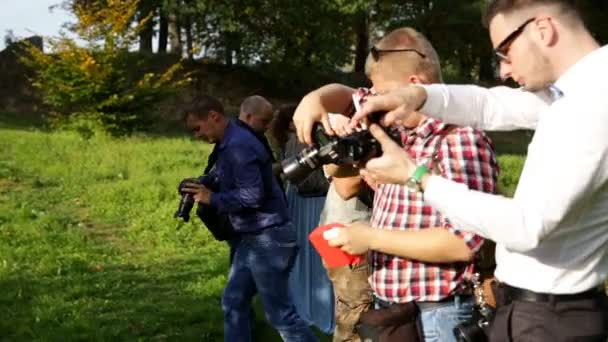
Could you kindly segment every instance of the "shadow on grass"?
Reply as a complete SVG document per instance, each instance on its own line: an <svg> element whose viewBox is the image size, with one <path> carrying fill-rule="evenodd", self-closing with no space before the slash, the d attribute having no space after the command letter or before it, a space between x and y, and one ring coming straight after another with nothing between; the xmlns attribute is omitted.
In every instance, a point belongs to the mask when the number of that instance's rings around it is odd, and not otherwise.
<svg viewBox="0 0 608 342"><path fill-rule="evenodd" d="M255 319L255 325L253 328L253 340L261 342L274 341L282 341L279 335L267 322L264 317L264 313L263 308L260 301L257 296L254 301ZM319 339L320 342L330 342L333 340L331 335L326 335L315 327L313 326L311 327Z"/></svg>
<svg viewBox="0 0 608 342"><path fill-rule="evenodd" d="M212 284L222 280L225 271L224 267L210 267L197 260L176 260L170 263L161 264L106 266L91 267L85 263L73 263L65 267L61 274L44 274L15 272L0 279L0 304L3 314L0 323L0 341L37 340L62 341L66 339L87 341L128 340L157 340L222 341L222 323L223 318L220 303L220 294ZM208 285L212 288L208 291L204 288Z"/></svg>
<svg viewBox="0 0 608 342"><path fill-rule="evenodd" d="M42 115L38 114L23 114L0 112L0 128L16 129L25 130L47 130L48 128L46 124Z"/></svg>
<svg viewBox="0 0 608 342"><path fill-rule="evenodd" d="M131 340L160 341L223 341L223 314L221 308L221 296L226 270L223 263L210 264L196 259L182 260L162 264L130 265L115 265L92 267L87 262L73 262L55 274L49 273L16 272L0 280L0 307L3 314L0 323L0 341L41 340L52 341L99 341ZM257 297L254 301L254 308L256 312L253 333L254 341L280 341L280 337L265 320L261 306ZM316 331L322 341L330 341L331 337Z"/></svg>

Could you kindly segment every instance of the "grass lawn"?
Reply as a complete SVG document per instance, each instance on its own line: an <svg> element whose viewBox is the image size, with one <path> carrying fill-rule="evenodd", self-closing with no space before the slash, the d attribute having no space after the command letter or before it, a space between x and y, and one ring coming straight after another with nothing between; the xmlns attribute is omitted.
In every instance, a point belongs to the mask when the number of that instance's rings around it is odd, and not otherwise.
<svg viewBox="0 0 608 342"><path fill-rule="evenodd" d="M178 205L176 186L183 177L200 175L210 147L184 138L160 138L138 137L115 139L99 137L86 141L71 133L52 133L0 125L0 325L0 341L42 340L47 341L81 340L86 341L153 340L222 341L222 315L220 300L228 265L226 244L215 241L196 218L190 224L179 224L172 216ZM511 194L522 165L522 157L503 156L502 190ZM279 341L278 336L263 321L263 313L257 303L255 332L257 341Z"/></svg>

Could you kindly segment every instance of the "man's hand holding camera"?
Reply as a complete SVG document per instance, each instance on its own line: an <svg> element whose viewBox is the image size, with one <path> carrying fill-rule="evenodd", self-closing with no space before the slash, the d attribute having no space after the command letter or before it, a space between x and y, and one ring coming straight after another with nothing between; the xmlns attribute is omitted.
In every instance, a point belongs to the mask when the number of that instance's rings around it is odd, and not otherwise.
<svg viewBox="0 0 608 342"><path fill-rule="evenodd" d="M181 190L183 192L194 194L192 195L196 203L210 204L210 201L212 192L208 188L201 184L195 183L185 183Z"/></svg>
<svg viewBox="0 0 608 342"><path fill-rule="evenodd" d="M374 113L381 112L386 112L380 120L380 124L386 127L393 125L401 125L407 127L415 127L418 123L411 123L409 119L412 117L410 114L420 109L425 103L427 96L426 90L419 86L411 85L404 87L400 87L386 93L368 97L365 103L363 103L361 110L356 113L352 118L351 123L351 127L356 127L360 121Z"/></svg>
<svg viewBox="0 0 608 342"><path fill-rule="evenodd" d="M381 144L383 153L379 157L371 159L366 163L364 168L360 171L362 176L369 182L373 184L397 184L404 185L414 172L416 165L412 159L405 150L392 140L380 126L372 124L369 129L373 137Z"/></svg>
<svg viewBox="0 0 608 342"><path fill-rule="evenodd" d="M311 145L313 142L311 137L313 125L316 122L321 122L325 131L329 135L333 135L334 133L331 126L328 113L322 105L320 100L316 94L312 93L304 97L297 107L294 113L293 119L292 119L296 128L298 139L306 144Z"/></svg>

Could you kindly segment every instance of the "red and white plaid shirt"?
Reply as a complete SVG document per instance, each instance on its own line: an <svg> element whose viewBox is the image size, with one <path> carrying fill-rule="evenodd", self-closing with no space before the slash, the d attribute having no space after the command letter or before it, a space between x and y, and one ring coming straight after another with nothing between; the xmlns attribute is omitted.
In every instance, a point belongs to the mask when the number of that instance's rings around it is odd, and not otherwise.
<svg viewBox="0 0 608 342"><path fill-rule="evenodd" d="M498 167L490 141L482 132L466 127L458 127L453 129L438 120L427 118L416 129L402 132L402 141L404 148L419 165L424 164L430 167L433 173L467 185L471 189L492 193L496 191ZM426 263L373 251L370 256L371 264L370 282L376 296L384 301L401 303L414 300L421 301L438 301L462 291L473 272L473 264L461 263ZM484 240L475 234L461 231L453 227L445 217L424 202L423 194L412 191L403 185L381 184L375 194L371 223L374 228L393 230L420 230L441 227L464 240L471 250L478 251Z"/></svg>

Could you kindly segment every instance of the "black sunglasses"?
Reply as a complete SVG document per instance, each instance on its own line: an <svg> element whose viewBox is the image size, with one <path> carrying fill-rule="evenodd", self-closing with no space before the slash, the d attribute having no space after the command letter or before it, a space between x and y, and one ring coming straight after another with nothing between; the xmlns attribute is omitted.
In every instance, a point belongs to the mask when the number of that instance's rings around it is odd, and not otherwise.
<svg viewBox="0 0 608 342"><path fill-rule="evenodd" d="M530 18L523 23L519 26L502 41L494 50L495 54L499 60L508 61L509 59L507 55L510 46L513 42L523 31L527 25L536 20L536 18Z"/></svg>
<svg viewBox="0 0 608 342"><path fill-rule="evenodd" d="M426 55L415 49L406 48L402 49L379 49L374 46L373 46L370 51L372 57L374 61L378 61L381 55L381 54L385 53L400 52L414 52L423 58L426 58Z"/></svg>

